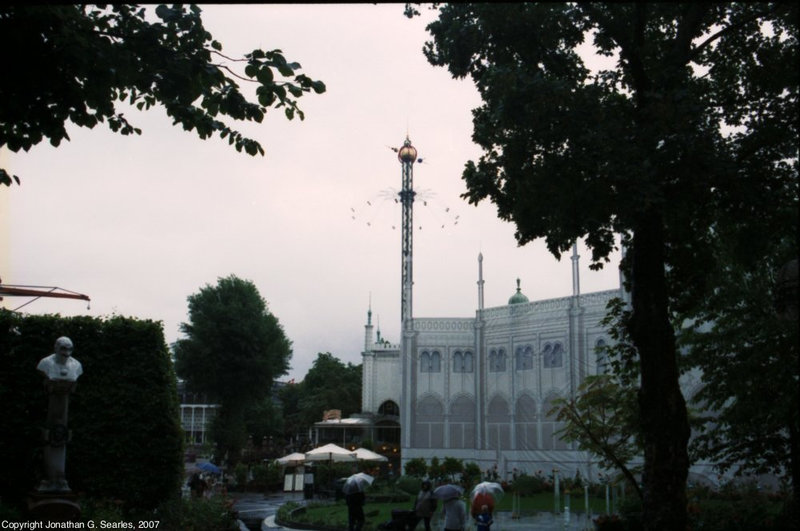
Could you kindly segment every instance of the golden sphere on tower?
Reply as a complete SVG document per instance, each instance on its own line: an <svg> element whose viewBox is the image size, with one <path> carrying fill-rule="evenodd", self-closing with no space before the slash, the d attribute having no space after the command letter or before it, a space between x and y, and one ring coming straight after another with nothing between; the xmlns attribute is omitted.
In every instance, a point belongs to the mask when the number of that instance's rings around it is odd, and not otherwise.
<svg viewBox="0 0 800 531"><path fill-rule="evenodd" d="M410 140L407 137L403 146L398 151L398 160L402 163L408 162L413 163L417 160L417 150L411 144Z"/></svg>

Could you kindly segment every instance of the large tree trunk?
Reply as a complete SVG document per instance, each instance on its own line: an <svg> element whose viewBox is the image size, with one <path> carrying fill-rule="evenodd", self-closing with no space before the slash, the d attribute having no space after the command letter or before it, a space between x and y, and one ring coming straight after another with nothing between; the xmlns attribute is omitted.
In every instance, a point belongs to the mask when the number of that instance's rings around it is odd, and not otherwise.
<svg viewBox="0 0 800 531"><path fill-rule="evenodd" d="M641 386L639 397L644 445L643 502L645 528L649 530L685 530L687 525L686 508L686 483L689 464L687 446L690 433L685 402L679 386L675 335L669 319L665 269L663 221L658 213L650 212L642 215L634 230L632 254L632 315L629 332L640 356L641 368Z"/></svg>

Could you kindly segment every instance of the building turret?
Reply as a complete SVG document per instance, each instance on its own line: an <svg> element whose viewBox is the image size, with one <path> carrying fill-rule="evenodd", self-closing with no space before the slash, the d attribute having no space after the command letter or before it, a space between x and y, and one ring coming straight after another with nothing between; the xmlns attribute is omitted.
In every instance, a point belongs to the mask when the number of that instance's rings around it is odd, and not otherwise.
<svg viewBox="0 0 800 531"><path fill-rule="evenodd" d="M524 295L521 291L520 284L520 280L518 277L517 282L517 286L516 293L509 298L508 303L510 305L515 304L528 303L529 301L528 297Z"/></svg>

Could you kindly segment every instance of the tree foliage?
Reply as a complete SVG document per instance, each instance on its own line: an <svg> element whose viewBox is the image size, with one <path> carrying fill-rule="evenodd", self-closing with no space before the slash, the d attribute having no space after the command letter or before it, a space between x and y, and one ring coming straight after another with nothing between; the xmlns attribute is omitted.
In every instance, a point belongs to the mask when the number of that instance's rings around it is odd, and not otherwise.
<svg viewBox="0 0 800 531"><path fill-rule="evenodd" d="M630 464L633 458L641 455L642 445L639 439L638 406L635 388L623 386L614 375L607 375L588 376L579 387L576 398L560 398L555 401L553 410L549 414L555 414L557 420L563 422L565 426L557 433L562 439L577 442L581 448L592 453L599 458L601 465L606 468L619 470L641 498L641 489L634 475L636 471Z"/></svg>
<svg viewBox="0 0 800 531"><path fill-rule="evenodd" d="M304 431L315 423L321 421L325 410L340 409L343 418L360 411L362 384L361 365L345 364L329 352L319 354L301 383L285 387L281 394L284 401L284 414L287 426L293 426L297 433Z"/></svg>
<svg viewBox="0 0 800 531"><path fill-rule="evenodd" d="M404 470L405 475L414 476L419 478L423 478L427 475L428 469L428 465L424 458L418 457L407 460L405 465Z"/></svg>
<svg viewBox="0 0 800 531"><path fill-rule="evenodd" d="M306 92L324 93L325 84L299 72L300 65L285 58L281 50L255 50L241 58L229 58L222 53L222 45L203 27L200 7L179 5L140 6L133 4L93 5L10 4L0 7L0 44L8 53L4 62L4 74L0 79L0 148L7 146L11 151L27 150L47 138L54 147L69 139L66 122L89 128L105 122L112 131L125 135L142 133L120 110L124 103L143 111L161 105L176 124L188 131L194 130L202 140L217 134L235 148L251 155L264 154L263 146L229 126L223 119L260 122L270 108L283 109L287 118L305 118L296 101ZM0 183L8 185L19 179L0 168ZM239 82L254 86L256 101L249 101Z"/></svg>
<svg viewBox="0 0 800 531"><path fill-rule="evenodd" d="M233 276L220 278L215 286L207 285L188 297L190 322L181 324L181 330L185 337L173 344L177 374L187 381L187 388L195 392L206 393L210 400L221 404L221 410L215 418L212 430L221 456L227 451L229 459L236 459L237 453L246 438L245 411L269 396L274 380L287 372L291 355L291 344L276 317L268 311L267 304L252 282Z"/></svg>
<svg viewBox="0 0 800 531"><path fill-rule="evenodd" d="M800 395L797 390L800 379L800 359L797 317L782 321L776 313L776 275L787 252L769 256L752 257L746 262L732 257L733 249L717 249L719 282L716 290L691 315L692 320L680 340L688 349L690 363L702 370L702 385L692 401L706 411L701 429L692 444L699 456L712 460L724 471L732 469L738 472L771 473L791 477L796 494L800 479L798 475L800 436ZM785 251L791 252L794 227L788 223L783 231Z"/></svg>
<svg viewBox="0 0 800 531"><path fill-rule="evenodd" d="M615 234L621 234L629 249L624 265L632 291L628 331L639 358L641 385L639 396L645 463L643 474L645 522L652 529L685 528L689 428L685 402L680 391L674 316L698 305L714 288L712 244L728 237L760 247L770 245L761 232L782 222L775 205L797 204L798 8L788 3L524 3L516 4L437 4L438 18L427 27L433 38L423 50L432 64L447 67L454 77L472 77L483 102L473 113L473 140L484 149L480 159L466 164L463 176L471 204L487 199L496 204L500 218L513 222L520 245L542 237L557 258L581 237L592 250L592 268L601 267L615 246ZM596 54L614 59L613 66L592 70L580 52L587 39ZM760 216L761 222L740 236L726 229L732 220Z"/></svg>

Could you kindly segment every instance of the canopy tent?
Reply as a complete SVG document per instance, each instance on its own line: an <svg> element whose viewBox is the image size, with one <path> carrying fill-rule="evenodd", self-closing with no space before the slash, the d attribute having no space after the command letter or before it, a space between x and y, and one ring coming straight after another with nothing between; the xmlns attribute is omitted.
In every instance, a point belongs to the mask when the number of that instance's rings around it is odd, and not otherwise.
<svg viewBox="0 0 800 531"><path fill-rule="evenodd" d="M384 462L389 461L387 457L364 448L357 448L354 452L358 460L366 461L379 462Z"/></svg>
<svg viewBox="0 0 800 531"><path fill-rule="evenodd" d="M313 449L305 454L305 460L310 461L349 462L354 462L358 460L355 453L331 443L318 448Z"/></svg>
<svg viewBox="0 0 800 531"><path fill-rule="evenodd" d="M305 460L305 454L297 452L295 452L279 458L274 461L283 466L293 466L302 465Z"/></svg>

